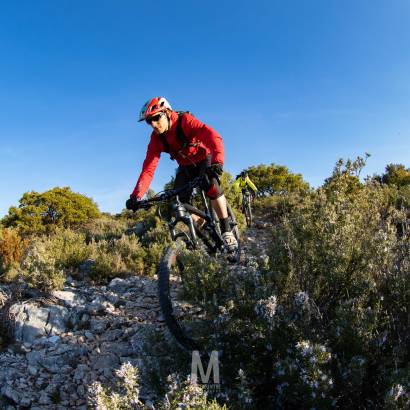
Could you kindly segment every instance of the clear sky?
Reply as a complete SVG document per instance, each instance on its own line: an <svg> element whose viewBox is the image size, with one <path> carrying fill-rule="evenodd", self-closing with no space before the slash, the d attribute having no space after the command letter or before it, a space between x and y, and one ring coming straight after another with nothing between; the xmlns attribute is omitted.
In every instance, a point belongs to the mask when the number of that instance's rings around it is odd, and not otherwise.
<svg viewBox="0 0 410 410"><path fill-rule="evenodd" d="M337 159L371 153L365 173L382 173L387 163L410 163L410 2L406 0L234 0L205 1L79 0L0 0L0 216L6 214L9 206L16 205L24 192L33 190L41 192L56 186L67 186L94 199L102 211L119 212L136 183L146 151L150 130L146 124L137 122L138 112L144 102L152 96L163 95L179 110L189 110L220 133L224 139L226 154L225 168L233 174L250 165L272 162L287 166L292 172L301 173L308 182L317 187L330 174ZM174 172L176 164L163 154L151 188L158 191Z"/></svg>

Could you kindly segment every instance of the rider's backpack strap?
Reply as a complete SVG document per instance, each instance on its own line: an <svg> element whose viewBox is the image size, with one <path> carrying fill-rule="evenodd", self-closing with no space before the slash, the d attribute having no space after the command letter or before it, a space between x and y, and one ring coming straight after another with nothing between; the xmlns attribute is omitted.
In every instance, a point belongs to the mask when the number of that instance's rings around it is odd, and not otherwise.
<svg viewBox="0 0 410 410"><path fill-rule="evenodd" d="M176 135L178 139L179 140L180 140L182 144L182 148L186 146L188 142L188 140L183 131L181 123L182 117L182 115L189 112L190 111L177 111L178 115L178 117L176 125ZM159 134L160 139L163 145L164 151L165 152L170 154L172 160L176 159L175 158L175 152L171 152L170 145L165 135L163 134Z"/></svg>
<svg viewBox="0 0 410 410"><path fill-rule="evenodd" d="M189 143L189 141L183 130L182 125L182 120L183 116L187 113L191 113L188 111L178 111L178 118L176 126L176 135L179 140L181 143L181 149L185 148Z"/></svg>
<svg viewBox="0 0 410 410"><path fill-rule="evenodd" d="M172 160L175 160L176 155L184 148L189 145L189 141L184 132L182 126L182 118L184 114L189 113L189 111L177 111L178 115L178 118L176 124L176 134L177 138L181 143L181 147L176 151L171 151L170 145L165 135L161 134L159 135L164 148L164 152L169 153Z"/></svg>
<svg viewBox="0 0 410 410"><path fill-rule="evenodd" d="M190 159L186 157L182 151L184 148L190 145L195 146L199 145L199 142L195 143L190 143L189 139L185 134L182 127L182 119L185 114L191 112L187 111L177 111L178 117L176 124L176 138L180 141L181 145L177 151L171 150L170 145L167 140L165 135L161 134L159 135L164 148L164 152L169 153L172 160L174 160L178 154L185 158Z"/></svg>
<svg viewBox="0 0 410 410"><path fill-rule="evenodd" d="M199 141L195 142L190 141L186 135L185 134L182 127L182 119L184 115L188 113L192 115L189 111L178 111L178 118L176 128L176 135L178 139L179 139L181 143L181 147L179 149L176 154L178 154L182 157L188 160L192 163L192 165L196 166L196 165L189 157L184 154L182 150L188 146L196 147L197 146L201 144ZM174 159L176 155L172 154L170 159Z"/></svg>

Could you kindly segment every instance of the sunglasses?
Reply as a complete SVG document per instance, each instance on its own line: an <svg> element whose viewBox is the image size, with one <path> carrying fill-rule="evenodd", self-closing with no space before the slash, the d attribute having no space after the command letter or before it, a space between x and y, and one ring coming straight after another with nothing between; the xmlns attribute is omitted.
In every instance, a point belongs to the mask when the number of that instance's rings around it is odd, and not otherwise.
<svg viewBox="0 0 410 410"><path fill-rule="evenodd" d="M160 120L160 118L165 114L162 112L158 114L150 117L146 119L146 123L150 125L153 123L151 122L156 122Z"/></svg>

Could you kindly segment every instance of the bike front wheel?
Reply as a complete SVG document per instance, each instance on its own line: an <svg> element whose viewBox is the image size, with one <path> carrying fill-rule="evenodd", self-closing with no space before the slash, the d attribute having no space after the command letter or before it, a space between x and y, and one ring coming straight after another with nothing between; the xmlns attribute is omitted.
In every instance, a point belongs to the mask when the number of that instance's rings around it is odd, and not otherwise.
<svg viewBox="0 0 410 410"><path fill-rule="evenodd" d="M250 228L252 225L252 220L253 220L251 207L250 204L251 203L248 203L245 208L244 210L247 227Z"/></svg>
<svg viewBox="0 0 410 410"><path fill-rule="evenodd" d="M166 325L172 335L181 347L187 351L200 350L200 344L192 338L186 325L182 319L179 319L174 309L174 305L176 301L175 297L171 297L171 284L170 280L172 275L176 275L183 276L184 267L181 258L183 249L182 244L175 244L178 246L172 245L167 248L160 262L158 270L158 292L160 305L163 317Z"/></svg>

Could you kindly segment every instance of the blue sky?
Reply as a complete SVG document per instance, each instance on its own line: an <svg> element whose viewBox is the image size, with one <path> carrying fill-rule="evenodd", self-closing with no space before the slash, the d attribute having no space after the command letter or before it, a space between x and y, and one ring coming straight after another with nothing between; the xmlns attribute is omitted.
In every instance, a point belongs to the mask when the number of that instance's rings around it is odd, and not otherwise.
<svg viewBox="0 0 410 410"><path fill-rule="evenodd" d="M233 174L250 165L272 162L288 166L292 172L301 173L312 186L319 186L330 174L337 159L371 153L365 173L382 173L387 163L402 163L410 167L410 1L400 0L213 1L108 1L46 0L13 2L9 0L0 2L0 215L6 214L9 207L16 204L24 192L34 190L41 192L56 186L67 186L94 199L102 211L120 212L137 180L145 154L150 132L148 125L136 122L139 109L146 100L155 95L165 95L176 109L189 110L220 133L224 139L226 154L225 168ZM163 154L152 185L158 191L174 172L176 164Z"/></svg>

